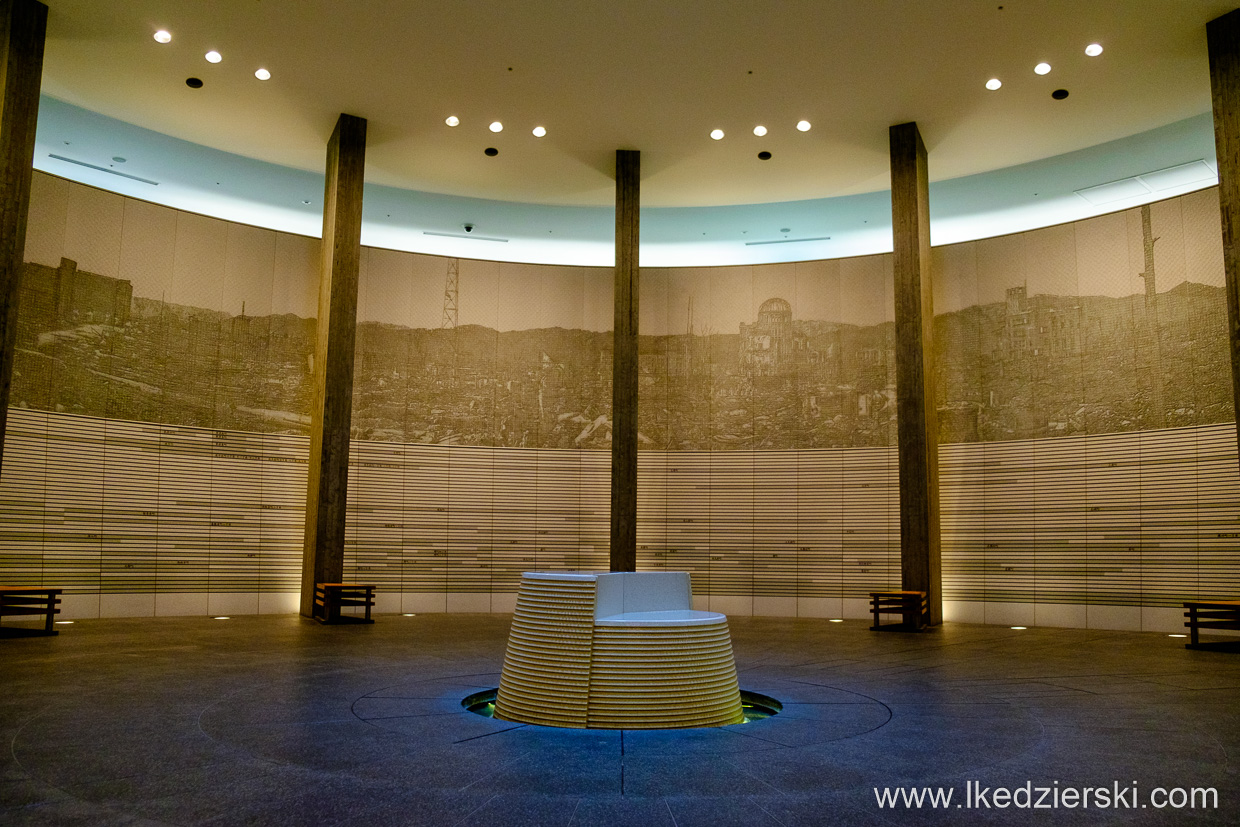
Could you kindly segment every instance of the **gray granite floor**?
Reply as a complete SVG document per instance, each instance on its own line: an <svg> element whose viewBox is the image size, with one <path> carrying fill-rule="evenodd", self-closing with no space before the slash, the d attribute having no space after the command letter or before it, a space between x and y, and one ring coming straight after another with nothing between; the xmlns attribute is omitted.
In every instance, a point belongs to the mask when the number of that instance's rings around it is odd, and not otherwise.
<svg viewBox="0 0 1240 827"><path fill-rule="evenodd" d="M731 621L742 687L782 699L779 717L730 728L680 731L580 731L515 725L463 712L460 698L497 684L509 617L481 615L384 616L372 626L323 627L292 616L78 621L53 638L0 639L0 825L635 825L1070 824L1240 824L1240 654L1192 651L1163 634L949 625L922 635L874 633L863 622L734 617ZM950 787L953 797L947 808L879 807L875 789ZM1215 788L1219 807L1155 808L1158 790ZM1074 788L1121 791L1115 806L1065 807ZM1033 803L1051 804L1063 792L1060 808L1000 807L1002 792L1027 787ZM984 807L965 798L977 788L987 790Z"/></svg>

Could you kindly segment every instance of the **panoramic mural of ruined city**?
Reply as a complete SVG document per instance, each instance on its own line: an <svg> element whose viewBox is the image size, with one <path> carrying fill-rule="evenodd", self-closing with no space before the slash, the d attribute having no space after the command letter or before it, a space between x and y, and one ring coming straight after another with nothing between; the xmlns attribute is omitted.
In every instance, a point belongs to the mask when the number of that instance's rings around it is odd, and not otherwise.
<svg viewBox="0 0 1240 827"><path fill-rule="evenodd" d="M300 569L317 302L318 240L207 218L36 173L20 300L18 342L0 498L0 572L11 579L64 585L84 612L116 615L296 611ZM1217 191L1208 190L1075 223L934 249L934 375L939 424L945 596L965 620L1031 623L1003 606L1076 606L1057 623L1144 628L1146 614L1099 620L1096 606L1168 612L1158 623L1180 624L1174 607L1231 576L1237 505L1230 388ZM837 615L864 609L867 592L899 583L899 535L891 256L874 256L762 266L642 269L639 342L640 566L692 571L695 593L729 613ZM360 273L345 575L381 585L387 611L510 611L521 571L606 565L613 309L611 269L458 260L364 247Z"/></svg>
<svg viewBox="0 0 1240 827"><path fill-rule="evenodd" d="M1226 310L1217 190L1210 189L1146 206L1074 223L999 238L935 248L935 363L940 443L954 443L1126 432L1228 422L1234 419L1226 335Z"/></svg>
<svg viewBox="0 0 1240 827"><path fill-rule="evenodd" d="M317 302L318 241L181 212L35 173L20 302L11 406L116 419L260 432L307 433L311 398L309 383Z"/></svg>
<svg viewBox="0 0 1240 827"><path fill-rule="evenodd" d="M271 433L307 433L310 398L318 241L173 211L73 184L39 175L21 302L13 406L122 419ZM935 248L935 368L941 443L1108 433L1231 421L1226 341L1216 195L1209 190L1120 213L1006 237ZM353 426L357 439L430 444L605 449L610 442L612 283L609 269L527 265L440 258L366 248L361 279ZM646 450L758 450L892 445L895 439L895 392L890 256L774 265L642 270L639 439Z"/></svg>

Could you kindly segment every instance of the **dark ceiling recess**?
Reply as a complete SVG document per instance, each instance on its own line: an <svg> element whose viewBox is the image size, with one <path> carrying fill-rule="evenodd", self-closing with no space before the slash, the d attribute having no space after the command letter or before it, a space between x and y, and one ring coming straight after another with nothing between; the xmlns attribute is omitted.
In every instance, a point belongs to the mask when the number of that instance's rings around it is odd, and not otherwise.
<svg viewBox="0 0 1240 827"><path fill-rule="evenodd" d="M203 81L196 77L188 77L185 82L188 87L195 89L201 88L203 85Z"/></svg>
<svg viewBox="0 0 1240 827"><path fill-rule="evenodd" d="M760 151L758 154L758 158L761 160L768 160L773 156L769 151Z"/></svg>
<svg viewBox="0 0 1240 827"><path fill-rule="evenodd" d="M493 147L489 147L484 150L484 154L491 157L498 155L498 149Z"/></svg>
<svg viewBox="0 0 1240 827"><path fill-rule="evenodd" d="M1052 94L1052 98L1056 100L1062 100L1066 99L1069 95L1068 90L1064 89L1056 89Z"/></svg>

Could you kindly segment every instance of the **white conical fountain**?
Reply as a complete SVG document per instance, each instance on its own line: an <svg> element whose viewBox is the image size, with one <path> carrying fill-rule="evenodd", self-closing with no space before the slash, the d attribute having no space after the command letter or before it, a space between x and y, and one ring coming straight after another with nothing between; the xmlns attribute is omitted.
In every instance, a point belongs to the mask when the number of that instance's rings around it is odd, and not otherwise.
<svg viewBox="0 0 1240 827"><path fill-rule="evenodd" d="M495 718L559 727L628 729L706 727L743 723L743 715L726 615L691 609L690 575L686 572L591 573L578 572L526 572L522 578L495 707Z"/></svg>

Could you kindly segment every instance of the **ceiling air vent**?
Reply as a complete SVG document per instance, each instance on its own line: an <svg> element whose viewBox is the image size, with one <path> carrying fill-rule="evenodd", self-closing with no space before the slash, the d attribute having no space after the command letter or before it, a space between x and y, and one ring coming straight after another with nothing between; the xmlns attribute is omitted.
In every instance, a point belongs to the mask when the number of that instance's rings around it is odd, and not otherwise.
<svg viewBox="0 0 1240 827"><path fill-rule="evenodd" d="M107 168L55 154L49 154L50 158L88 168L154 186L158 186L159 182Z"/></svg>
<svg viewBox="0 0 1240 827"><path fill-rule="evenodd" d="M830 236L825 237L801 238L793 239L782 239L762 241L745 242L745 246L755 246L775 244L795 243L832 240Z"/></svg>
<svg viewBox="0 0 1240 827"><path fill-rule="evenodd" d="M479 241L499 242L508 243L509 239L493 237L489 237L460 233L451 233L428 231L424 231L424 235L465 239Z"/></svg>
<svg viewBox="0 0 1240 827"><path fill-rule="evenodd" d="M1203 159L1075 191L1075 193L1094 206L1101 206L1195 184L1209 185L1217 182L1215 172Z"/></svg>

